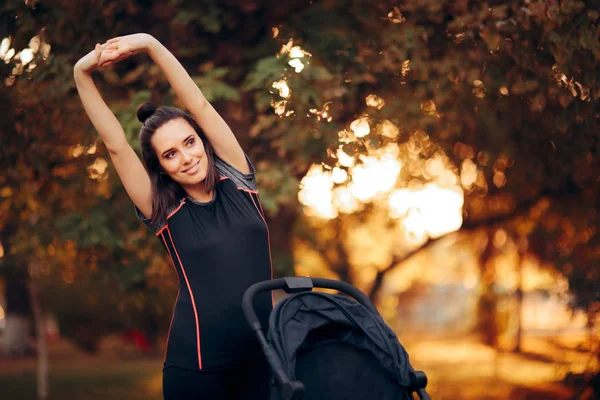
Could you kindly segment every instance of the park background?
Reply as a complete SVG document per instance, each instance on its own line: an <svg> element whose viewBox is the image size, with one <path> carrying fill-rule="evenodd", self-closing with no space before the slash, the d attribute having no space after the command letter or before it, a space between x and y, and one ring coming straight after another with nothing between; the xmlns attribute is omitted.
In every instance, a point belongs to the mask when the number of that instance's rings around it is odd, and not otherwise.
<svg viewBox="0 0 600 400"><path fill-rule="evenodd" d="M600 390L598 316L600 296L599 182L600 178L600 2L567 0L480 1L458 0L202 0L45 0L5 0L0 6L0 290L0 397L7 399L136 399L159 399L164 342L177 289L176 275L157 239L135 217L132 204L120 184L105 149L82 109L73 81L73 65L97 43L128 33L147 32L159 40L179 58L207 97L228 122L256 167L261 201L268 216L275 277L296 274L345 280L367 293L408 350L413 365L430 375L429 393L436 399L596 399ZM136 107L144 101L178 106L165 78L146 55L141 54L93 73L95 82L124 127L131 144L138 152Z"/></svg>

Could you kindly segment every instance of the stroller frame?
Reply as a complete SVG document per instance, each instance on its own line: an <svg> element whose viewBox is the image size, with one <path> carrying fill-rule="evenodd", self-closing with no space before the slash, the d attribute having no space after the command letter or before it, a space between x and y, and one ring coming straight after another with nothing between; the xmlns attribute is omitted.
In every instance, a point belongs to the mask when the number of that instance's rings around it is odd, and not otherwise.
<svg viewBox="0 0 600 400"><path fill-rule="evenodd" d="M282 400L299 400L304 399L304 386L302 382L290 380L278 356L271 345L267 340L257 316L253 308L253 300L258 293L280 289L290 294L310 291L314 288L332 289L349 295L375 315L379 316L379 312L367 296L357 288L344 282L321 278L299 277L284 277L254 284L245 291L242 302L242 309L250 327L254 331L272 371L276 383L281 389ZM422 371L415 371L414 376L415 387L408 388L416 392L421 400L432 400L425 390L427 383L426 374Z"/></svg>

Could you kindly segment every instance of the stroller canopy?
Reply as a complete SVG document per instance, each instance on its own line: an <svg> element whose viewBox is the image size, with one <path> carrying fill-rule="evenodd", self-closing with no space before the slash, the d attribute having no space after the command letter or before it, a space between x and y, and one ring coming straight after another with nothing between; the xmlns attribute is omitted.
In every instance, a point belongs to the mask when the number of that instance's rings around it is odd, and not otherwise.
<svg viewBox="0 0 600 400"><path fill-rule="evenodd" d="M270 316L268 339L281 360L284 368L292 380L296 378L296 356L308 342L315 341L317 336L320 342L349 344L358 349L370 352L391 378L403 387L416 390L421 386L409 361L408 353L399 342L397 336L385 323L380 315L374 314L358 302L340 295L333 295L316 292L301 292L279 302Z"/></svg>

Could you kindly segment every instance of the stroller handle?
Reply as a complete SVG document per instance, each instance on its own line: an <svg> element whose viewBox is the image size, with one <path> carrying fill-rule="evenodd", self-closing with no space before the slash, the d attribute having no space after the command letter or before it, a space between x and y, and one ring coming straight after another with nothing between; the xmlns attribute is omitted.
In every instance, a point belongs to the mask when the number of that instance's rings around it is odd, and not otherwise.
<svg viewBox="0 0 600 400"><path fill-rule="evenodd" d="M281 387L281 396L282 400L298 400L304 398L304 387L302 382L290 380L274 351L272 347L268 342L262 330L262 327L253 308L253 301L256 295L263 292L282 289L288 293L295 293L307 291L312 291L313 287L338 290L351 296L375 315L379 315L378 311L366 295L356 288L348 284L338 281L320 278L300 277L285 277L256 283L251 286L245 291L242 301L242 310L250 326L254 331L259 342L264 350L265 356L272 369L274 379Z"/></svg>
<svg viewBox="0 0 600 400"><path fill-rule="evenodd" d="M310 291L314 288L321 288L337 290L351 296L375 315L381 318L377 309L368 297L363 292L351 285L340 281L321 278L299 277L285 277L256 283L249 287L244 293L242 301L242 310L250 326L255 333L259 342L264 350L265 356L272 369L275 381L281 386L281 400L299 400L304 398L304 387L302 382L290 380L273 349L266 338L253 307L253 301L256 295L263 292L281 289L288 293L296 293ZM421 371L415 371L415 386L413 390L417 392L420 400L431 400L425 389L427 382L427 376Z"/></svg>
<svg viewBox="0 0 600 400"><path fill-rule="evenodd" d="M245 291L242 301L242 308L245 316L249 324L254 331L258 331L262 328L260 323L253 308L253 302L254 298L258 293L280 289L288 293L294 293L306 291L310 291L314 288L321 288L337 290L349 295L375 315L379 315L379 312L370 300L363 292L351 285L344 282L321 278L299 277L286 277L272 280L259 282L251 286Z"/></svg>

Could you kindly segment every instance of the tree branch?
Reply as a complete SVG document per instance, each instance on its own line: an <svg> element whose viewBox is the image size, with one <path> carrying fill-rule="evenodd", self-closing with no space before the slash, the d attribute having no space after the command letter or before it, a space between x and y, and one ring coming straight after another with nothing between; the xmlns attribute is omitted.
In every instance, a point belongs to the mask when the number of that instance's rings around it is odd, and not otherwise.
<svg viewBox="0 0 600 400"><path fill-rule="evenodd" d="M507 213L494 215L488 218L479 220L469 220L465 221L458 232L467 232L492 227L496 225L507 223L526 214L545 196L560 196L561 190L557 191L543 191L534 199L525 200L518 204L511 212ZM414 249L408 253L401 256L395 256L388 266L384 269L378 272L368 295L371 300L375 299L380 291L386 274L415 255L431 247L447 236L447 234L437 238L429 239L419 247Z"/></svg>

